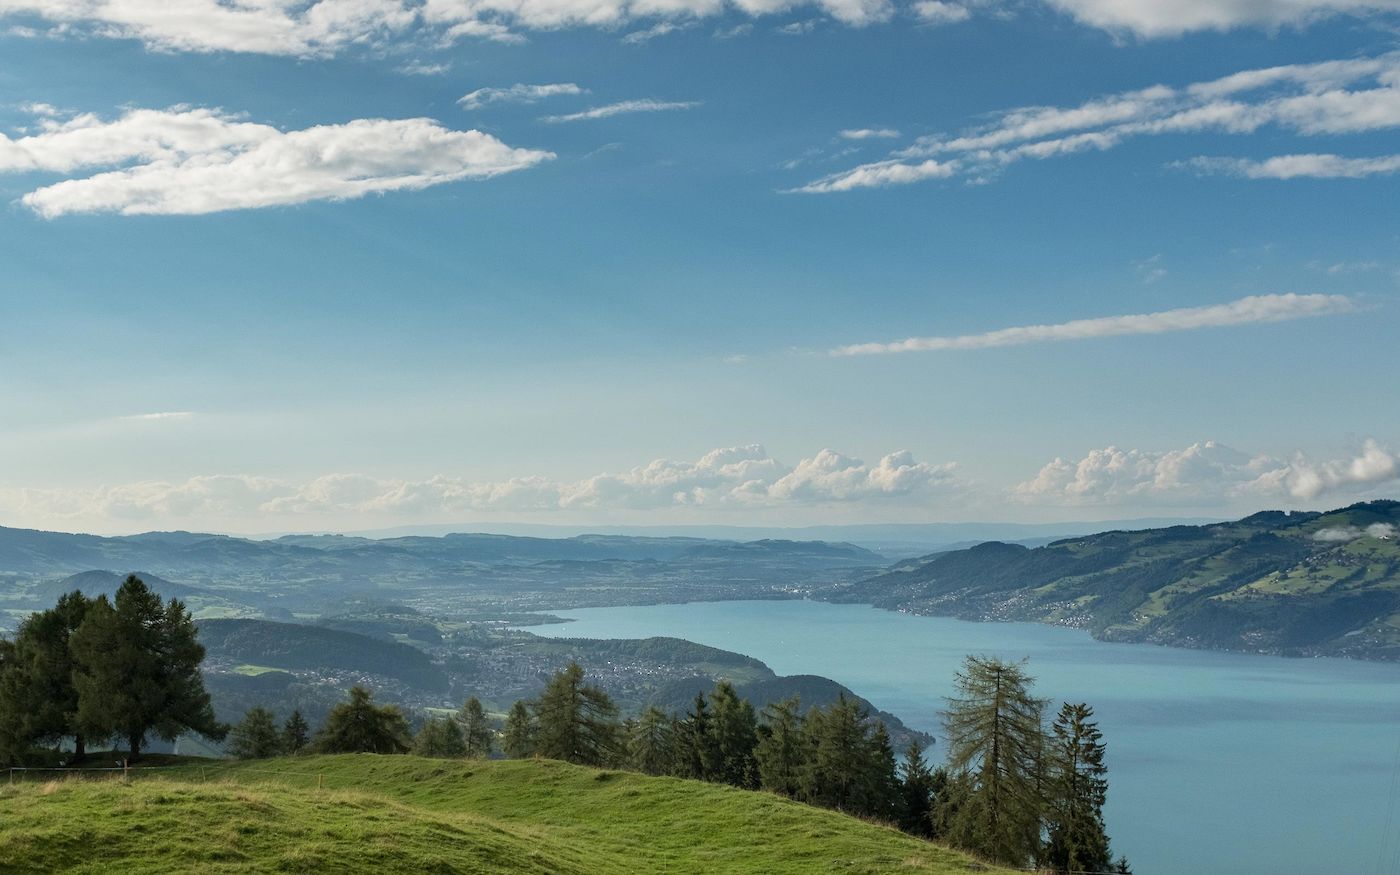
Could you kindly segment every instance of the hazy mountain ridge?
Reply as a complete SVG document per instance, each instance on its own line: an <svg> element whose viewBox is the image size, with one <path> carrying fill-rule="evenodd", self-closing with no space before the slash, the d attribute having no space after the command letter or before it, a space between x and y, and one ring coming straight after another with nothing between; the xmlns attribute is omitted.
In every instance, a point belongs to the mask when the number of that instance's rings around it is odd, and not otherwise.
<svg viewBox="0 0 1400 875"><path fill-rule="evenodd" d="M878 607L983 620L1031 620L1086 628L1102 639L1297 655L1331 655L1392 660L1400 656L1400 501L1372 501L1324 513L1265 511L1234 522L1133 531L1118 530L1062 540L1034 549L996 542L934 555L862 581L834 588L821 596L834 601L872 603Z"/></svg>

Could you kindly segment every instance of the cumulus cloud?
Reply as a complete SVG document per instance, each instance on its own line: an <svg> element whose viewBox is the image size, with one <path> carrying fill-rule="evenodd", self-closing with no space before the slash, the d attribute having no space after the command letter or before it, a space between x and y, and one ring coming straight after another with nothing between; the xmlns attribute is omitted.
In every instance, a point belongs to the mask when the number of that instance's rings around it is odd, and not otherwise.
<svg viewBox="0 0 1400 875"><path fill-rule="evenodd" d="M1364 15L1400 12L1400 3L1395 0L1046 0L1050 5L1070 15L1082 23L1116 32L1124 32L1147 38L1170 37L1193 31L1210 30L1222 31L1243 26L1275 28L1282 26L1302 26L1323 18L1345 14Z"/></svg>
<svg viewBox="0 0 1400 875"><path fill-rule="evenodd" d="M790 467L771 457L760 444L712 450L695 461L660 459L625 471L569 481L535 476L483 482L445 475L419 480L390 480L353 473L334 473L301 483L252 476L200 476L180 483L144 482L90 490L21 490L0 493L0 503L20 515L50 519L79 518L141 519L165 517L237 516L245 518L351 514L402 516L481 511L533 511L695 508L744 508L821 505L886 500L919 501L963 489L954 465L920 463L908 452L889 453L873 464L827 449Z"/></svg>
<svg viewBox="0 0 1400 875"><path fill-rule="evenodd" d="M639 99L618 102L591 108L583 111L568 114L545 116L541 120L550 123L563 123L606 118L623 114L684 110L699 106L700 102L690 101L663 101L651 99Z"/></svg>
<svg viewBox="0 0 1400 875"><path fill-rule="evenodd" d="M1400 479L1400 459L1373 440L1367 440L1357 454L1344 460L1314 461L1299 453L1291 460L1248 454L1212 441L1194 444L1183 450L1159 452L1109 447L1093 450L1078 460L1055 459L1043 467L1034 478L1016 485L1012 491L1015 498L1028 503L1075 504L1138 504L1153 503L1201 506L1225 503L1240 499L1278 498L1311 500L1336 493L1357 492Z"/></svg>
<svg viewBox="0 0 1400 875"><path fill-rule="evenodd" d="M1380 539L1394 539L1397 533L1397 527L1387 523L1376 523L1368 526L1363 529L1355 526L1329 527L1317 530L1312 536L1313 540L1324 542L1345 543L1365 537Z"/></svg>
<svg viewBox="0 0 1400 875"><path fill-rule="evenodd" d="M917 19L922 23L936 25L957 23L968 19L971 15L970 10L962 4L945 2L941 0L918 0L911 7Z"/></svg>
<svg viewBox="0 0 1400 875"><path fill-rule="evenodd" d="M1113 149L1136 138L1185 134L1250 135L1268 127L1301 137L1357 134L1400 127L1400 52L1381 56L1246 70L1220 78L1177 87L1160 85L1095 98L1077 105L1018 107L996 114L991 121L962 132L927 135L881 159L824 178L797 190L814 193L838 192L875 185L908 184L928 178L958 176L972 182L984 182L1013 164ZM1272 178L1362 176L1395 171L1394 156L1349 159L1333 155L1291 155L1260 161L1204 158L1177 162L1202 170ZM937 162L938 174L921 173L931 160Z"/></svg>
<svg viewBox="0 0 1400 875"><path fill-rule="evenodd" d="M557 96L574 96L589 93L586 89L574 83L530 84L518 83L505 88L493 87L480 88L463 96L457 101L464 109L471 110L498 103L534 103L542 99Z"/></svg>
<svg viewBox="0 0 1400 875"><path fill-rule="evenodd" d="M550 152L512 147L482 132L448 130L432 119L365 119L286 132L214 109L175 107L167 110L133 109L111 121L89 113L66 117L44 114L37 119L37 132L11 137L0 133L0 173L60 173L71 178L35 189L21 197L21 203L46 219L75 213L190 214L356 198L372 193L416 189L459 180L483 179L532 166L555 156Z"/></svg>
<svg viewBox="0 0 1400 875"><path fill-rule="evenodd" d="M1154 334L1247 324L1276 322L1350 312L1355 308L1349 297L1333 295L1288 293L1245 297L1225 304L1177 309L1144 314L1102 317L1045 325L1016 326L978 334L955 336L914 337L894 342L853 344L829 350L832 356L851 356L926 351L981 349L1046 342L1058 342L1128 335Z"/></svg>

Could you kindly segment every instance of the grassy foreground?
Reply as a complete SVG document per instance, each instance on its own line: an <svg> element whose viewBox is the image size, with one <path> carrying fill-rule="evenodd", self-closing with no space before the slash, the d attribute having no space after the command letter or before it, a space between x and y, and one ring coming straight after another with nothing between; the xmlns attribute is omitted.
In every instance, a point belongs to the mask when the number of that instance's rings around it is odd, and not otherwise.
<svg viewBox="0 0 1400 875"><path fill-rule="evenodd" d="M129 785L110 779L0 785L0 872L210 872L519 873L760 872L764 873L861 872L961 873L990 870L965 856L878 825L760 793L695 782L583 768L552 761L442 761L403 756L344 755L233 763L212 762L134 772Z"/></svg>

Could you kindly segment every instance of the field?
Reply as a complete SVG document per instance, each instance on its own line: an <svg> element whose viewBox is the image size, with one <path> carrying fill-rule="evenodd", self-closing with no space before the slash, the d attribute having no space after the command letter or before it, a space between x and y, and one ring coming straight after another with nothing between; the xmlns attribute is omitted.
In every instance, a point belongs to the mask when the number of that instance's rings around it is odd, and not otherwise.
<svg viewBox="0 0 1400 875"><path fill-rule="evenodd" d="M111 779L21 783L0 787L0 872L194 872L537 873L736 872L801 873L818 871L954 873L992 870L956 853L885 827L760 793L695 782L583 768L552 761L448 761L402 756L344 755L235 763L211 761L134 772L130 784Z"/></svg>

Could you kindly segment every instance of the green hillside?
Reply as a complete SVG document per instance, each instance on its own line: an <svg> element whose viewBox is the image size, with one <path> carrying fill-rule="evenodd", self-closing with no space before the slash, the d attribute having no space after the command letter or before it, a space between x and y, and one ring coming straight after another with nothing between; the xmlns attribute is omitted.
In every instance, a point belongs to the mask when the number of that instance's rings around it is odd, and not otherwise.
<svg viewBox="0 0 1400 875"><path fill-rule="evenodd" d="M994 542L901 564L896 570L826 593L831 600L872 603L880 607L974 619L1033 620L1091 629L1099 638L1292 655L1329 655L1400 660L1400 501L1373 501L1329 512L1262 512L1235 522L1134 531L1115 531L1059 541L1035 549Z"/></svg>
<svg viewBox="0 0 1400 875"><path fill-rule="evenodd" d="M112 779L0 785L0 872L186 872L543 873L730 872L801 873L817 871L954 873L991 870L955 853L888 828L766 794L691 781L589 769L552 761L448 761L402 756L345 755L257 761L251 763L211 762L137 773L128 786Z"/></svg>

